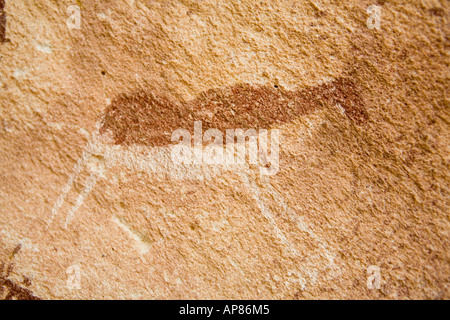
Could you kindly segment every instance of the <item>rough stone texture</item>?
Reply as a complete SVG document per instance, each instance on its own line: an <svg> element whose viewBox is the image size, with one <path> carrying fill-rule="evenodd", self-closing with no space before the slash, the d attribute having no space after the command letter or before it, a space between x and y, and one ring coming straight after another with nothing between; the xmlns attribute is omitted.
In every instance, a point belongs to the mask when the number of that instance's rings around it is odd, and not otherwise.
<svg viewBox="0 0 450 320"><path fill-rule="evenodd" d="M32 299L180 299L449 299L449 137L448 0L351 1L315 0L252 1L246 0L116 0L112 1L0 0L0 298ZM167 132L180 125L191 131L194 118L221 129L229 126L278 128L281 132L279 173L264 177L252 166L225 170L204 166L179 169L167 164ZM375 4L381 8L381 29L367 28L368 6ZM81 8L81 29L68 29L68 6L76 4ZM367 288L368 266L380 267L381 289ZM67 285L75 270L80 270L80 289ZM62 198L68 181L71 188ZM79 172L70 185L72 172Z"/></svg>

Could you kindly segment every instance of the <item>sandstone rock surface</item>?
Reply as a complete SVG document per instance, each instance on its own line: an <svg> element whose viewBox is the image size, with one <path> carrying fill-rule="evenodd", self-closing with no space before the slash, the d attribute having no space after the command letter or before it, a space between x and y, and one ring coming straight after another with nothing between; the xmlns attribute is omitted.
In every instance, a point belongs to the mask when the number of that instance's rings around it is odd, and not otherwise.
<svg viewBox="0 0 450 320"><path fill-rule="evenodd" d="M104 1L0 0L0 298L11 299L449 299L449 109L449 43L448 0L362 0L354 1L312 0L112 0ZM181 127L193 132L194 121L203 121L204 129L250 128L280 131L279 169L274 175L262 175L256 166L171 165L170 133ZM381 277L379 289L367 284L375 269ZM77 27L77 7L81 16Z"/></svg>

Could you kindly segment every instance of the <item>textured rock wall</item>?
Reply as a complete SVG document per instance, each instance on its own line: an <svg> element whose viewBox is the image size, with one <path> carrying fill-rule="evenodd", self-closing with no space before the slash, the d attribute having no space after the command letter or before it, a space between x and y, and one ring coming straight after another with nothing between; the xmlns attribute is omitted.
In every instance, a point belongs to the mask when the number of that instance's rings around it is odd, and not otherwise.
<svg viewBox="0 0 450 320"><path fill-rule="evenodd" d="M0 0L0 298L57 299L89 298L144 299L411 299L449 299L449 172L448 31L448 1L428 0L417 1L247 0L174 0L168 1L114 0L106 1ZM209 165L176 166L171 162L170 135L177 127L193 132L195 119L203 122L204 129L250 128L277 129L281 132L278 173L264 176L252 165L228 167ZM379 289L374 277L381 276Z"/></svg>

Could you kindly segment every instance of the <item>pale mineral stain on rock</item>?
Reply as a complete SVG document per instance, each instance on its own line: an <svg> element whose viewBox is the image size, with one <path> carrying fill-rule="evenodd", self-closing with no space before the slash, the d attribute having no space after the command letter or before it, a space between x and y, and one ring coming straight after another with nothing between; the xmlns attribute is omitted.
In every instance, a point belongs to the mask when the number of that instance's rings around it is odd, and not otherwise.
<svg viewBox="0 0 450 320"><path fill-rule="evenodd" d="M44 44L37 44L36 46L36 50L40 51L41 52L49 54L52 53L52 49L50 45Z"/></svg>

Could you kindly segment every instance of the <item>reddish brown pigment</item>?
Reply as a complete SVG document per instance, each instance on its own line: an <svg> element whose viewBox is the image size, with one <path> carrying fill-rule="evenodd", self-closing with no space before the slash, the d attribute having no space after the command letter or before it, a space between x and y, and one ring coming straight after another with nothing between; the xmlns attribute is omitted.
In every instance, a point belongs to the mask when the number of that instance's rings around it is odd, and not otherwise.
<svg viewBox="0 0 450 320"><path fill-rule="evenodd" d="M40 300L40 298L36 297L30 290L16 283L9 278L13 270L14 266L11 262L6 267L4 262L0 262L0 297L3 297L4 300ZM13 251L9 259L11 259L20 251L22 246L19 243ZM28 277L23 277L25 286L31 286L31 281Z"/></svg>
<svg viewBox="0 0 450 320"><path fill-rule="evenodd" d="M203 125L203 130L214 128L221 130L243 128L266 129L292 121L301 116L321 108L338 104L344 109L347 116L358 124L367 120L367 114L364 108L364 104L356 84L348 78L340 78L332 82L295 91L290 91L268 86L255 86L247 84L240 84L224 89L212 89L202 93L196 98L187 102L176 103L165 98L148 92L140 91L129 94L122 94L115 98L107 108L101 125L100 134L109 131L113 134L114 143L124 145L139 144L153 146L162 146L171 144L171 133L178 128L188 129L192 134L194 126L194 121L201 120Z"/></svg>
<svg viewBox="0 0 450 320"><path fill-rule="evenodd" d="M4 11L5 4L5 0L0 0L0 43L6 42L7 41L6 36L6 14Z"/></svg>

